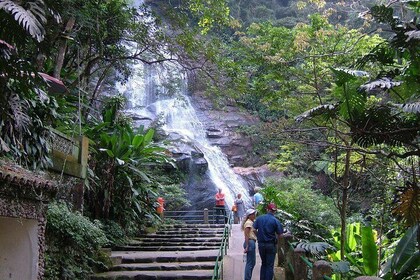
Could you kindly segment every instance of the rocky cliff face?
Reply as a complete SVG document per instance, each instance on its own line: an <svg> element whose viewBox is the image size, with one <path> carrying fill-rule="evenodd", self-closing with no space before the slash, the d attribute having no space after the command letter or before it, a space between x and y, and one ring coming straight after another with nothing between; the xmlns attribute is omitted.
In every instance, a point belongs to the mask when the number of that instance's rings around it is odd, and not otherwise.
<svg viewBox="0 0 420 280"><path fill-rule="evenodd" d="M211 143L220 147L222 151L227 157L230 164L233 168L234 172L242 177L248 186L249 194L253 196L255 187L261 187L267 178L281 176L281 174L270 171L267 165L261 164L262 160L256 157L253 151L253 144L250 138L244 134L239 132L239 128L243 126L248 126L255 125L259 123L258 117L252 115L242 110L236 106L226 106L222 109L215 108L209 100L199 94L195 94L191 99L198 116L205 127L206 131L206 136Z"/></svg>
<svg viewBox="0 0 420 280"><path fill-rule="evenodd" d="M258 163L261 160L254 157L253 152L253 148L251 138L239 132L239 128L243 126L249 126L257 124L259 121L258 117L253 116L237 107L229 104L222 109L215 108L209 100L199 94L195 94L191 99L200 120L206 128L206 135L211 144L219 146L224 154L226 155L231 166L251 166Z"/></svg>

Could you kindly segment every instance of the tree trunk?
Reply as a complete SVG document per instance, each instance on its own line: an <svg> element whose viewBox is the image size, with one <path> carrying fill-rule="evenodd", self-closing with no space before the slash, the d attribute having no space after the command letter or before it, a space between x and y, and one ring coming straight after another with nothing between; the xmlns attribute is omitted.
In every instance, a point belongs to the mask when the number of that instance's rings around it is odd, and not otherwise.
<svg viewBox="0 0 420 280"><path fill-rule="evenodd" d="M64 31L60 38L60 41L54 71L53 76L58 79L60 79L61 72L62 66L63 68L64 59L67 47L67 41L69 39L65 37L66 34L70 32L73 28L75 23L75 19L76 18L72 17L68 20Z"/></svg>
<svg viewBox="0 0 420 280"><path fill-rule="evenodd" d="M341 255L341 260L345 260L344 259L346 240L346 216L348 200L348 195L350 171L350 163L351 151L349 148L346 153L345 164L345 169L343 178L342 189L342 203L340 211L341 227L341 246L340 248L341 252L340 257Z"/></svg>

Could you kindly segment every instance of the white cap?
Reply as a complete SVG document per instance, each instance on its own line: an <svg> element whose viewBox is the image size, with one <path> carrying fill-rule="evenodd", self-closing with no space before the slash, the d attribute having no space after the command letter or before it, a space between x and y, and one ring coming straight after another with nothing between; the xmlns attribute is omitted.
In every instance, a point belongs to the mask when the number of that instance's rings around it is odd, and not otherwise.
<svg viewBox="0 0 420 280"><path fill-rule="evenodd" d="M245 216L248 217L248 216L253 214L257 211L255 209L251 208L247 210Z"/></svg>

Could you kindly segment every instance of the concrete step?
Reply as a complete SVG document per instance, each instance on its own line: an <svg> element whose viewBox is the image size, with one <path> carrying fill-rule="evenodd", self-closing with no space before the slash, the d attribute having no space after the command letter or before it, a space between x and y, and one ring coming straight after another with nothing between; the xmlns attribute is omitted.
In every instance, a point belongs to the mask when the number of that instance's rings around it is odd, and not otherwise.
<svg viewBox="0 0 420 280"><path fill-rule="evenodd" d="M135 238L132 240L139 242L154 242L171 243L175 243L180 242L184 243L193 242L202 242L200 243L207 242L214 242L221 241L221 237L185 237L179 236L181 237L173 237L169 238L159 237L149 237ZM134 242L132 241L131 241L129 242Z"/></svg>
<svg viewBox="0 0 420 280"><path fill-rule="evenodd" d="M211 261L215 262L218 254L220 250L200 250L198 251L167 251L163 252L143 251L114 251L111 253L111 257L122 257L122 263L144 263L167 262L190 262Z"/></svg>
<svg viewBox="0 0 420 280"><path fill-rule="evenodd" d="M189 270L187 271L125 271L113 271L101 273L92 276L90 280L153 280L185 280L189 279L198 280L211 280L213 275L213 270Z"/></svg>
<svg viewBox="0 0 420 280"><path fill-rule="evenodd" d="M207 229L218 229L223 228L228 225L222 224L206 224L203 223L199 224L171 224L163 225L159 228L164 230L173 229Z"/></svg>
<svg viewBox="0 0 420 280"><path fill-rule="evenodd" d="M117 265L112 268L113 271L149 271L154 270L161 271L184 270L214 270L215 262L174 262L172 263L137 263L123 264Z"/></svg>
<svg viewBox="0 0 420 280"><path fill-rule="evenodd" d="M159 232L147 234L138 235L137 237L160 237L165 238L173 236L184 236L193 237L202 236L204 237L209 236L207 237L215 236L219 236L223 234L223 231L184 231L186 232L178 231L172 231L170 232Z"/></svg>
<svg viewBox="0 0 420 280"><path fill-rule="evenodd" d="M220 241L218 244L211 244L189 245L177 244L171 245L159 243L153 244L145 244L133 246L128 245L122 246L117 246L113 249L119 251L183 251L206 250L214 250L219 249L220 245Z"/></svg>
<svg viewBox="0 0 420 280"><path fill-rule="evenodd" d="M155 233L145 234L130 240L125 246L116 246L109 254L113 262L113 266L106 272L96 274L91 277L92 280L126 280L130 279L137 280L180 280L184 279L205 280L212 280L215 264L219 251L225 225L212 225L202 224L200 225L167 225L161 228Z"/></svg>
<svg viewBox="0 0 420 280"><path fill-rule="evenodd" d="M181 246L179 247L186 246L196 246L200 247L205 246L217 246L221 244L221 238L218 240L210 240L195 242L188 242L182 241L184 242L166 241L144 240L129 240L125 246L136 247L158 246ZM116 246L113 250L118 250Z"/></svg>

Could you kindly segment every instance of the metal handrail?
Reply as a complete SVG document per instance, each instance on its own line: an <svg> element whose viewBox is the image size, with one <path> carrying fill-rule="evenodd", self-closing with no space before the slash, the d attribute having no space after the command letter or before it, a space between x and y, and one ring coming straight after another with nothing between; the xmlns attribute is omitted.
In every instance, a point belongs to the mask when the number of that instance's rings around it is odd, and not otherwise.
<svg viewBox="0 0 420 280"><path fill-rule="evenodd" d="M164 211L164 217L167 218L171 219L185 222L206 223L213 224L217 221L217 217L224 222L225 216L223 215L218 214L215 209L205 209L203 210L199 210L177 211ZM227 213L231 211L226 210L226 214Z"/></svg>
<svg viewBox="0 0 420 280"><path fill-rule="evenodd" d="M227 250L229 246L229 238L231 233L232 225L232 213L230 212L229 214L227 223L224 228L222 242L219 248L219 252L217 257L216 259L212 280L218 280L220 279L221 271L223 272L223 260L222 262L223 256L227 255ZM220 261L221 265L218 265Z"/></svg>

